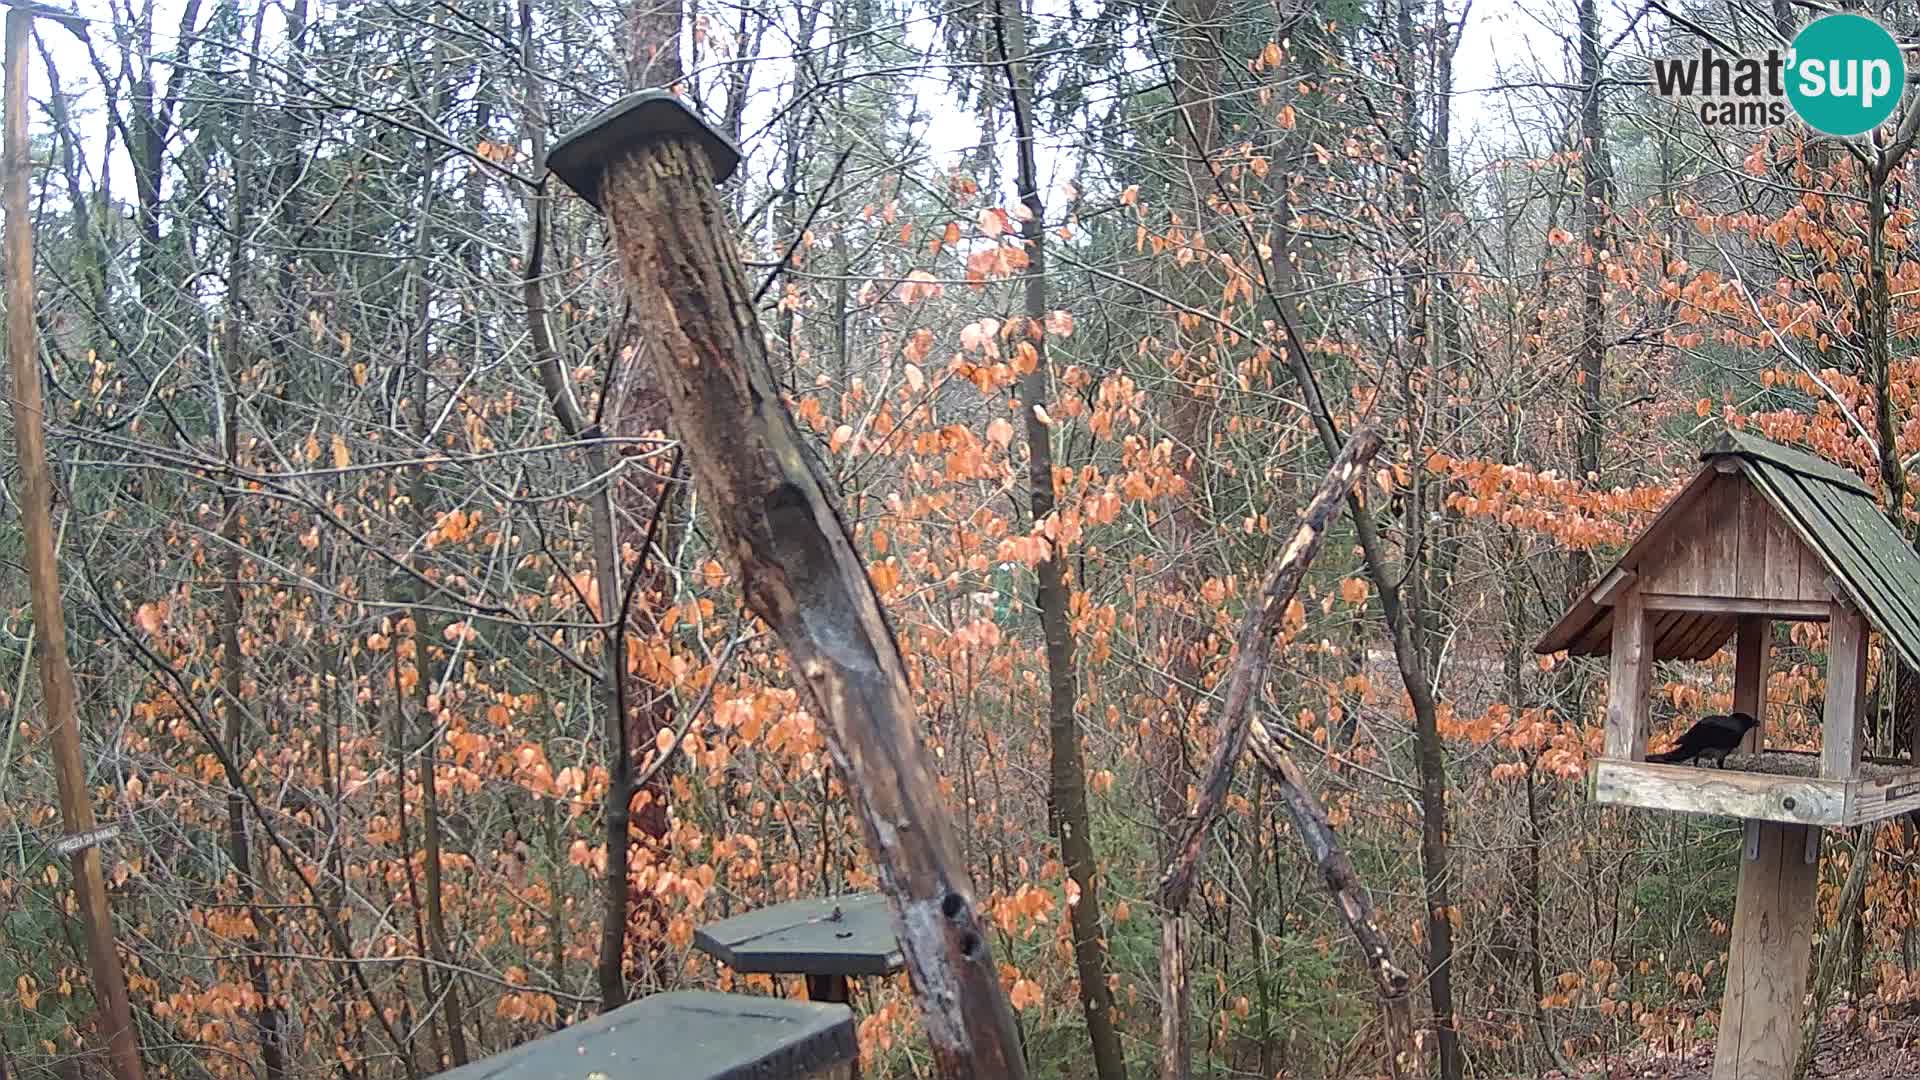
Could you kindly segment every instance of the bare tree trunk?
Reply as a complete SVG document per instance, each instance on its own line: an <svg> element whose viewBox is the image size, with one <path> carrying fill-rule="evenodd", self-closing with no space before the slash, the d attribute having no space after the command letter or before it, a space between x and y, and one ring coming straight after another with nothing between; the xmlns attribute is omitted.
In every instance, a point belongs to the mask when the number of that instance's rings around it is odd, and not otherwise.
<svg viewBox="0 0 1920 1080"><path fill-rule="evenodd" d="M415 720L408 747L417 760L417 782L420 787L426 928L430 953L441 967L432 981L437 987L436 997L444 999L448 1050L452 1066L460 1066L469 1061L459 986L454 976L445 916L442 856L442 829L437 781L438 721L429 708L434 675L427 659L436 639L426 631L429 611L418 604L423 587L416 585L413 605L406 610L413 627L412 640L416 678L412 707ZM414 369L414 436L424 454L431 447L427 329L427 306L423 296L418 316L423 320ZM431 499L424 466L416 466L410 487L410 503L415 527L423 537L431 528L428 506ZM410 562L422 579L428 570L418 547ZM395 707L404 710L407 704L398 700Z"/></svg>
<svg viewBox="0 0 1920 1080"><path fill-rule="evenodd" d="M1543 840L1541 795L1536 774L1537 750L1527 749L1520 754L1526 771L1525 876L1528 984L1532 1022L1543 1050L1555 1067L1570 1073L1573 1068L1557 1043L1543 1003L1546 994L1542 915L1541 855ZM1525 658L1523 643L1532 639L1523 618L1524 604L1521 575L1525 553L1523 543L1515 529L1503 529L1505 573L1503 584L1503 603L1508 646L1504 666L1505 698L1510 715L1518 716L1527 698L1522 676ZM1508 411L1509 427L1502 444L1512 447L1515 434L1511 429L1513 417Z"/></svg>
<svg viewBox="0 0 1920 1080"><path fill-rule="evenodd" d="M413 700L409 706L399 679L403 662L397 638L394 645L396 741L417 760L416 781L420 787L421 844L424 863L424 895L420 900L425 920L426 948L437 967L423 974L430 990L429 1007L444 1001L444 1012L434 1008L432 1015L444 1025L446 1050L452 1066L464 1065L468 1059L459 987L453 973L445 919L441 857L442 832L437 785L437 721L429 709L433 678L428 655L435 639L426 629L429 613L423 606L427 568L422 547L416 545L408 561L413 571L405 615L411 626L414 675ZM432 451L432 304L426 270L433 236L434 151L425 143L418 167L422 193L413 264L414 331L411 354L412 435L421 454ZM424 537L432 526L428 508L432 497L424 464L413 468L408 498L414 528ZM430 64L428 115L439 118L446 105L445 39L441 37ZM404 767L398 789L403 807L406 797ZM410 707L414 719L410 731L405 719ZM408 882L412 886L411 855L408 851Z"/></svg>
<svg viewBox="0 0 1920 1080"><path fill-rule="evenodd" d="M329 928L328 942L339 962L333 976L335 1021L343 1050L340 1075L349 1078L364 1076L365 1031L351 1022L355 956L340 948L351 936L351 914L347 907L347 866L342 818L346 808L343 784L341 687L348 686L350 676L342 670L340 645L328 644L320 672L321 760L323 787L328 806L326 851L315 850L314 862L326 864L331 879L322 899L318 898L319 916ZM336 570L329 540L324 532L316 555L320 566ZM335 642L331 615L323 610L319 640Z"/></svg>
<svg viewBox="0 0 1920 1080"><path fill-rule="evenodd" d="M1397 7L1398 62L1404 105L1404 136L1408 149L1425 143L1434 159L1422 176L1409 176L1409 200L1419 233L1413 245L1420 263L1405 288L1410 309L1406 401L1421 430L1437 422L1432 395L1445 378L1440 369L1449 358L1429 340L1437 328L1444 336L1452 331L1435 283L1444 280L1443 252L1434 219L1446 220L1450 208L1426 186L1436 173L1442 186L1448 182L1447 135L1450 110L1442 104L1432 140L1422 140L1415 77L1414 0L1402 0ZM1422 874L1427 906L1427 981L1434 1012L1439 1073L1443 1080L1461 1080L1464 1070L1459 1045L1453 982L1452 886L1444 744L1437 728L1437 708L1420 709L1413 694L1421 824ZM1422 469L1415 469L1405 520L1404 591L1392 598L1403 614L1395 628L1397 654L1404 634L1412 655L1401 657L1403 680L1417 679L1430 698L1444 640L1437 624L1433 586L1444 588L1454 557L1446 542L1444 511L1431 511L1427 500L1432 486ZM1451 79L1451 50L1443 45L1436 97L1444 101ZM1415 461L1425 458L1425 448L1415 446Z"/></svg>
<svg viewBox="0 0 1920 1080"><path fill-rule="evenodd" d="M1879 446L1879 472L1886 499L1886 516L1912 540L1916 531L1905 519L1906 476L1897 435L1900 423L1891 387L1892 300L1889 281L1886 236L1888 224L1888 168L1874 168L1868 176L1867 209L1868 255L1862 326L1865 335L1866 365L1874 393L1875 438Z"/></svg>
<svg viewBox="0 0 1920 1080"><path fill-rule="evenodd" d="M430 956L418 878L413 872L412 828L409 815L407 758L410 754L401 656L398 647L389 647L389 688L391 692L388 745L392 760L395 807L395 858L405 870L403 877L408 911L417 956ZM406 1033L405 1065L409 1078L417 1076L416 1035L421 1027L412 1021L413 1000L403 997L403 1029ZM428 1014L424 1027L429 1046L431 1070L438 1072L445 1064L437 1012ZM418 964L421 1001L430 1002L436 998L436 972L431 964Z"/></svg>
<svg viewBox="0 0 1920 1080"><path fill-rule="evenodd" d="M680 0L633 0L627 14L628 30L627 70L629 85L633 87L670 89L687 79L680 51L683 18Z"/></svg>
<svg viewBox="0 0 1920 1080"><path fill-rule="evenodd" d="M4 180L8 362L12 386L12 415L20 479L19 504L46 726L51 732L61 826L80 842L71 852L75 896L85 936L89 971L115 1080L142 1080L143 1070L122 966L117 950L99 848L89 835L96 826L80 744L75 682L68 654L66 627L52 514L54 487L45 444L43 389L41 383L29 194L28 85L28 42L33 16L31 8L13 7L6 17Z"/></svg>
<svg viewBox="0 0 1920 1080"><path fill-rule="evenodd" d="M617 564L618 552L611 497L611 479L606 479L596 489L590 501L590 539L600 610L595 619L603 623L601 695L609 777L605 803L604 839L606 858L601 935L597 970L602 1010L612 1010L627 1001L624 973L630 894L630 861L634 747L628 719L628 683L625 670L625 635L615 614L621 606ZM583 428L576 437L587 446L588 469L593 475L604 476L608 467L602 430L597 425Z"/></svg>
<svg viewBox="0 0 1920 1080"><path fill-rule="evenodd" d="M234 864L242 900L254 925L256 943L248 948L245 961L251 988L260 1001L255 1020L267 1080L278 1080L285 1075L281 1015L274 1003L261 945L274 935L274 921L257 903L258 888L246 821L244 800L240 791L229 791L226 800L228 854ZM222 487L223 586L219 632L225 712L224 741L229 755L242 764L252 756L246 746L243 712L240 708L245 662L238 635L243 612L241 582L243 571L240 502L232 483ZM229 394L238 389L238 373L244 366L239 357L237 314L230 315L222 336ZM236 395L229 398L222 439L228 465L237 467ZM235 229L235 250L239 249L239 231Z"/></svg>
<svg viewBox="0 0 1920 1080"><path fill-rule="evenodd" d="M1601 103L1600 82L1604 74L1600 49L1600 27L1596 0L1578 0L1577 24L1579 39L1581 166L1583 188L1581 206L1582 241L1592 254L1582 274L1582 308L1579 376L1580 407L1576 446L1577 481L1584 485L1598 485L1602 474L1602 448L1606 425L1604 385L1607 353L1604 294L1606 265L1601 256L1610 248L1608 219L1612 180ZM1569 552L1565 583L1569 597L1587 587L1595 571L1591 553L1581 547Z"/></svg>
<svg viewBox="0 0 1920 1080"><path fill-rule="evenodd" d="M185 0L173 40L180 44L172 62L174 72L164 96L157 85L152 4L146 5L123 41L120 72L110 70L90 42L88 56L107 95L107 119L125 149L135 177L136 227L140 240L134 266L135 287L143 304L158 308L175 294L165 290L161 217L163 198L161 184L167 159L166 149L179 108L184 82L182 75L188 66L202 0ZM118 88L125 86L132 99L131 108L122 107Z"/></svg>
<svg viewBox="0 0 1920 1080"><path fill-rule="evenodd" d="M575 399L567 372L560 360L549 323L545 284L545 260L550 214L546 196L536 191L528 199L529 230L528 253L523 265L523 284L536 367L559 425L584 446L589 476L605 477L590 493L590 541L596 586L606 627L598 686L609 777L604 806L604 840L607 856L597 973L602 1011L614 1009L628 1000L624 974L629 895L629 834L633 796L631 731L626 721L625 637L616 613L622 611L609 466L601 429L587 423ZM529 75L527 101L530 115L524 120L537 160L544 160L547 136L537 76ZM520 23L523 54L531 58L531 4L522 0ZM564 956L557 943L552 965L556 972L563 970Z"/></svg>
<svg viewBox="0 0 1920 1080"><path fill-rule="evenodd" d="M1059 545L1049 541L1049 556L1037 566L1037 602L1044 634L1049 686L1050 810L1063 861L1079 894L1069 907L1081 1003L1091 1044L1096 1075L1102 1080L1125 1080L1125 1059L1114 1021L1114 1004L1108 981L1108 968L1078 720L1074 643L1068 610L1069 594ZM1029 261L1024 290L1026 316L1018 348L1034 350L1033 367L1020 379L1019 394L1029 452L1028 479L1031 522L1037 527L1055 513L1054 470L1050 425L1044 409L1051 392L1045 322L1048 308L1045 209L1039 191L1023 0L995 0L996 27L1015 131L1019 195L1028 214L1023 229Z"/></svg>
<svg viewBox="0 0 1920 1080"><path fill-rule="evenodd" d="M1208 226L1219 222L1212 205L1220 190L1213 163L1220 132L1221 80L1227 68L1223 47L1215 36L1224 30L1221 0L1179 0L1165 8L1161 21L1170 58L1167 68L1189 146L1180 164L1186 188L1172 199L1197 242L1205 241ZM1182 331L1180 354L1199 370L1172 369L1167 384L1166 430L1187 452L1176 455L1176 469L1188 490L1159 522L1169 556L1162 589L1169 596L1196 596L1205 574L1193 543L1209 526L1202 511L1207 477L1199 464L1212 439L1208 429L1210 406L1192 385L1208 373L1203 360L1212 356L1210 335L1203 331L1189 337ZM1187 798L1189 783L1187 723L1195 704L1200 672L1190 640L1206 633L1175 609L1167 612L1168 721L1151 724L1143 753L1165 842L1159 856L1170 866L1184 859L1182 829L1192 830ZM1191 999L1188 975L1191 928L1185 910L1187 897L1179 897L1178 910L1162 909L1161 983L1159 1061L1162 1080L1184 1080L1191 1073Z"/></svg>
<svg viewBox="0 0 1920 1080"><path fill-rule="evenodd" d="M565 898L562 890L550 886L546 916L549 941L548 972L551 987L562 988L566 987L566 971ZM550 879L558 877L560 867L565 865L565 851L555 799L547 798L540 801L540 812L549 863Z"/></svg>
<svg viewBox="0 0 1920 1080"><path fill-rule="evenodd" d="M229 302L220 337L224 374L224 399L221 410L223 455L229 467L238 470L242 373L247 366L242 353L240 320L246 288L245 251L246 222L250 209L251 166L247 156L253 144L257 103L248 95L233 158L234 189L231 196L228 225L230 243L225 286ZM229 789L225 800L228 852L235 868L241 899L254 925L254 939L248 946L244 962L251 988L259 1001L255 1021L266 1080L282 1080L286 1073L282 1014L275 1004L263 952L271 948L276 922L258 903L259 886L247 826L243 792ZM246 745L242 697L246 662L241 646L243 552L237 479L221 487L223 558L223 584L219 632L224 697L224 744L228 754L243 767L251 757ZM254 17L256 55L264 9ZM249 67L249 89L253 88L258 63Z"/></svg>

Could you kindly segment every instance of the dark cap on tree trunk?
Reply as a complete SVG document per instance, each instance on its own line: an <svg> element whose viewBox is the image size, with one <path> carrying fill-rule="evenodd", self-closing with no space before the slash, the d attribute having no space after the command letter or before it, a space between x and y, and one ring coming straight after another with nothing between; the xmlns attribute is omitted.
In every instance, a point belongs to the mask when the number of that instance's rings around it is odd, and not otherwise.
<svg viewBox="0 0 1920 1080"><path fill-rule="evenodd" d="M674 94L658 89L633 93L604 108L560 138L547 153L546 166L580 196L601 209L600 188L604 169L624 152L659 141L680 140L696 144L706 153L716 183L727 181L737 167L741 156L732 142L709 125Z"/></svg>

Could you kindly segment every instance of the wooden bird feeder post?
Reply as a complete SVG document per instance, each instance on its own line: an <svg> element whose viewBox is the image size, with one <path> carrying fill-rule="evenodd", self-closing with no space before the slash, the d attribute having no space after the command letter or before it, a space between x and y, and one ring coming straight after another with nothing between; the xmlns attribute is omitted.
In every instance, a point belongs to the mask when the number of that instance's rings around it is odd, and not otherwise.
<svg viewBox="0 0 1920 1080"><path fill-rule="evenodd" d="M693 944L740 974L803 975L810 1001L849 1004L854 977L885 977L900 971L905 965L884 896L856 894L836 897L796 900L749 912L696 929ZM858 1060L849 1067L847 1080L860 1080Z"/></svg>
<svg viewBox="0 0 1920 1080"><path fill-rule="evenodd" d="M921 748L915 708L898 647L851 539L773 378L747 278L716 185L737 167L738 151L670 94L652 90L620 100L554 144L547 168L606 214L639 330L639 350L670 405L673 423L716 531L716 546L738 576L746 604L777 633L789 654L793 676L827 724L829 748L861 814L863 830L921 1009L933 1056L945 1076L1020 1080L1026 1072L1013 1021L955 838Z"/></svg>
<svg viewBox="0 0 1920 1080"><path fill-rule="evenodd" d="M1920 767L1867 758L1862 743L1869 637L1878 630L1884 649L1920 667L1920 559L1874 505L1871 489L1858 477L1821 459L1744 433L1731 432L1702 454L1704 469L1660 513L1615 565L1581 596L1535 647L1536 651L1611 658L1604 752L1593 768L1593 798L1601 803L1741 817L1746 822L1713 1080L1787 1080L1793 1072L1804 1019L1822 829L1865 824L1920 808ZM1734 709L1762 720L1724 769L1647 762L1653 665L1662 660L1706 660L1732 639L1735 649ZM1828 630L1827 681L1819 754L1765 749L1769 647L1775 621L1825 622ZM1679 730L1698 715L1678 717Z"/></svg>

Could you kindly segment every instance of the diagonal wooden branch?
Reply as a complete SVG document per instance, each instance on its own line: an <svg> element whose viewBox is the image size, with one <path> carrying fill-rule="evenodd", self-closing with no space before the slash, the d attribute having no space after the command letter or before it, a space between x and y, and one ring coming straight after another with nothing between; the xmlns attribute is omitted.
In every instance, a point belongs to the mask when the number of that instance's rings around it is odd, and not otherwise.
<svg viewBox="0 0 1920 1080"><path fill-rule="evenodd" d="M1272 648L1288 608L1341 505L1382 442L1377 428L1358 431L1347 442L1300 519L1299 527L1270 574L1258 605L1247 610L1238 636L1236 660L1228 678L1217 743L1198 801L1158 885L1162 927L1161 976L1164 1015L1184 1015L1187 1005L1187 934L1184 910L1190 899L1208 830L1220 814L1241 752L1251 743L1254 756L1274 777L1295 825L1367 958L1367 966L1379 989L1393 1054L1407 1045L1410 1034L1409 977L1393 961L1389 941L1377 925L1370 900L1318 800L1265 724L1253 714L1253 703L1266 675ZM1184 1055L1162 1051L1163 1080L1184 1075ZM1178 1031L1162 1036L1172 1046Z"/></svg>
<svg viewBox="0 0 1920 1080"><path fill-rule="evenodd" d="M1295 762L1282 750L1277 738L1259 717L1250 722L1249 745L1253 754L1276 782L1295 826L1362 951L1389 1018L1390 1044L1395 1050L1406 1045L1410 1034L1409 977L1393 960L1390 941L1377 924L1371 900L1350 859L1342 847L1325 810Z"/></svg>
<svg viewBox="0 0 1920 1080"><path fill-rule="evenodd" d="M1236 765L1246 742L1253 701L1265 679L1272 650L1287 609L1340 509L1363 469L1382 444L1378 429L1368 428L1351 436L1301 517L1298 528L1270 574L1259 604L1247 610L1238 635L1236 660L1228 678L1219 724L1219 736L1197 806L1190 812L1183 835L1161 877L1157 894L1162 910L1182 911L1190 896L1205 837L1225 800Z"/></svg>

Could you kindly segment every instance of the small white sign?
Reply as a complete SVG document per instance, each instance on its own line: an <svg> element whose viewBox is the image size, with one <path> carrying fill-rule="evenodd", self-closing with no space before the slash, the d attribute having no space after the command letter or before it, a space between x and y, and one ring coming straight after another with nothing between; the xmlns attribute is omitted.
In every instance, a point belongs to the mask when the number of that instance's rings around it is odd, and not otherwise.
<svg viewBox="0 0 1920 1080"><path fill-rule="evenodd" d="M114 838L118 835L118 825L105 825L84 833L66 836L55 843L53 847L58 854L64 856L70 855L84 848L97 845Z"/></svg>

